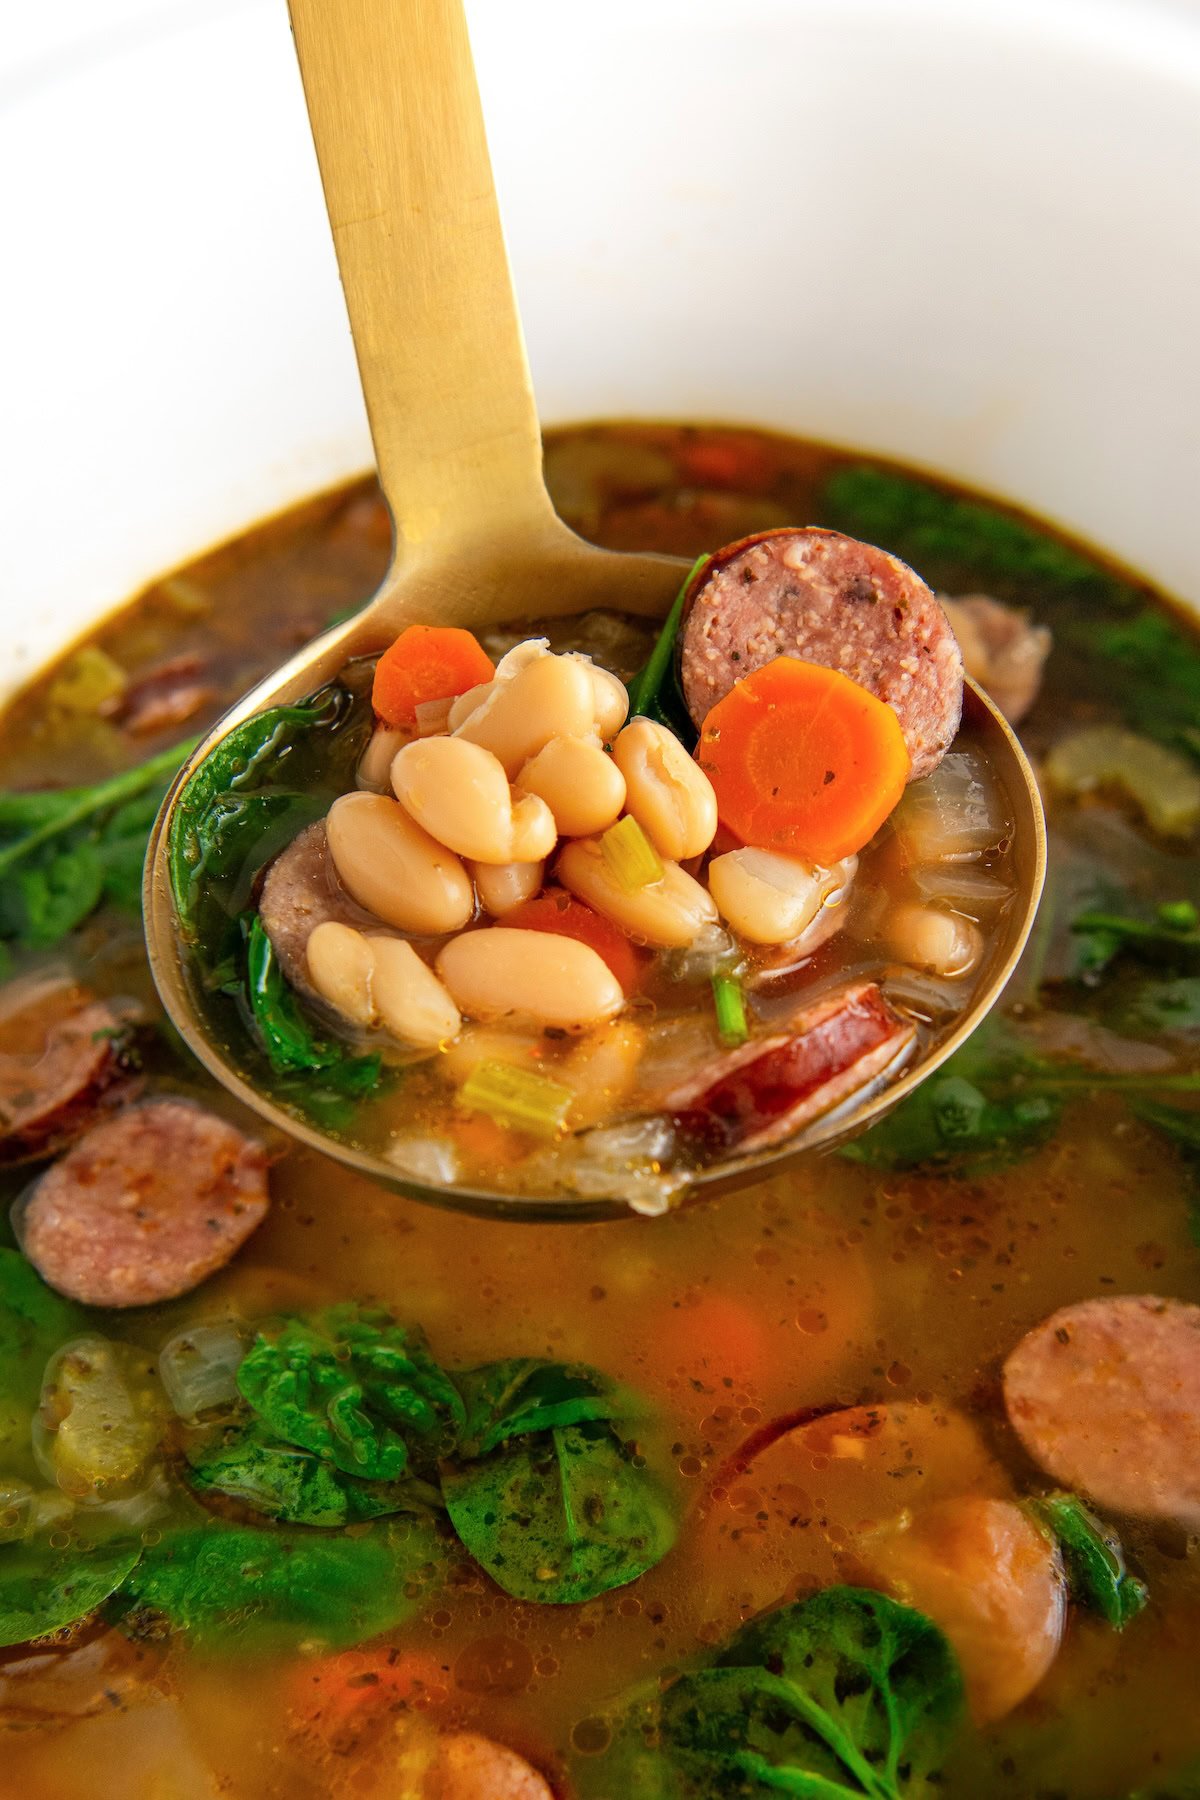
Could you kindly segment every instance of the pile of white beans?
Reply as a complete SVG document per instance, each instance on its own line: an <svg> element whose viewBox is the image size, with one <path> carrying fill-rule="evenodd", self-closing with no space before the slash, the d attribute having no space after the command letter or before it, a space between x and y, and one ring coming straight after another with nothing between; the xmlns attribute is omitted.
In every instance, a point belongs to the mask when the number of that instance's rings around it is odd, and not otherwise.
<svg viewBox="0 0 1200 1800"><path fill-rule="evenodd" d="M798 945L829 934L829 909L842 906L854 877L856 858L825 869L759 847L732 848L700 865L718 833L717 803L709 778L669 730L646 717L627 719L628 695L620 680L579 653L553 654L544 640L529 640L502 657L493 679L450 702L419 709L418 733L378 728L359 767L358 790L336 800L326 819L329 853L346 892L386 928L420 937L446 937L432 969L404 939L329 922L312 931L306 950L309 978L325 1001L360 1027L381 1029L406 1046L426 1050L453 1042L465 1018L484 1022L517 1021L581 1032L612 1019L626 1003L622 988L599 953L575 938L503 926L504 918L543 889L553 859L553 879L641 945L679 950L693 945L721 921L748 946ZM622 883L603 850L601 835L624 815L636 820L661 862L662 876L634 888ZM956 975L972 961L935 909L912 905L905 932L928 967ZM480 912L497 923L478 929Z"/></svg>

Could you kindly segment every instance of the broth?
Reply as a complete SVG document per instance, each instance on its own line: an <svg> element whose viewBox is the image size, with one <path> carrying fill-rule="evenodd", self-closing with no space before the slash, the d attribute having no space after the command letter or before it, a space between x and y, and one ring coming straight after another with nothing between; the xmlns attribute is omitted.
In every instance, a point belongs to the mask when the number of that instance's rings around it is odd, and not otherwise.
<svg viewBox="0 0 1200 1800"><path fill-rule="evenodd" d="M1182 922L1198 890L1195 838L1154 835L1131 803L1102 786L1080 798L1048 795L1052 871L1041 922L1003 1004L1002 1035L974 1043L932 1112L920 1096L845 1154L813 1156L783 1177L656 1219L566 1227L467 1220L407 1203L300 1148L273 1143L272 1211L235 1261L192 1294L163 1306L93 1315L96 1330L151 1354L190 1323L234 1315L247 1322L357 1299L421 1325L444 1368L528 1355L593 1366L646 1398L635 1445L680 1521L675 1548L639 1578L576 1606L509 1598L462 1551L420 1592L412 1617L381 1640L429 1659L422 1699L312 1724L316 1643L236 1658L146 1625L128 1635L94 1621L0 1655L6 1790L29 1800L91 1800L98 1768L117 1769L128 1800L225 1794L249 1800L385 1799L405 1792L400 1753L433 1727L480 1730L527 1756L567 1794L603 1796L613 1700L639 1682L659 1683L706 1656L760 1606L852 1574L861 1498L828 1454L810 1448L787 1530L741 1528L774 1505L743 1449L812 1409L906 1404L924 1421L948 1405L968 1423L972 1447L952 1477L976 1492L1039 1494L1049 1488L1006 1423L997 1374L1021 1335L1064 1304L1145 1291L1200 1302L1200 1267L1189 1221L1196 1175L1178 1122L1197 1083L1195 988L1185 924L1153 926L1160 905ZM607 546L694 555L740 535L805 518L848 530L906 556L938 589L1025 605L1056 637L1042 694L1020 731L1035 758L1085 726L1181 724L1197 641L1149 589L1036 524L936 484L807 443L750 431L641 425L593 427L550 436L546 474L567 521ZM387 523L374 489L365 484L306 506L158 584L88 641L115 665L75 652L14 700L0 721L0 785L11 790L93 781L195 733L292 647L371 591L388 561ZM1150 1600L1122 1633L1074 1604L1060 1654L1028 1700L994 1724L958 1729L937 1792L967 1800L1122 1800L1136 1789L1181 1793L1173 1772L1200 1755L1193 1663L1200 1619L1197 1543L1181 1526L1119 1518L1120 1536ZM15 973L64 960L99 995L130 995L158 1016L135 920L106 907L48 952L16 950ZM145 1043L143 1077L156 1089L232 1109L161 1032ZM1158 935L1159 967L1114 945L1111 918L1133 914ZM621 620L608 624L612 665L637 666L641 639ZM182 1516L175 1486L143 1529L149 1543ZM346 1647L336 1659L343 1675L375 1670L369 1650ZM13 1199L29 1179L24 1167L1 1177ZM1072 931L1089 911L1111 925Z"/></svg>

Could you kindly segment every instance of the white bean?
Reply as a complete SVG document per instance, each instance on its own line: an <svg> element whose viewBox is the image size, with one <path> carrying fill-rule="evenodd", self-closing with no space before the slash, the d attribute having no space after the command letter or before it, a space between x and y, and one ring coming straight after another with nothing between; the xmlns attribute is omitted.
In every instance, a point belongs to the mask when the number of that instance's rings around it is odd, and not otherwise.
<svg viewBox="0 0 1200 1800"><path fill-rule="evenodd" d="M577 940L542 932L497 926L460 935L444 946L437 959L438 972L462 1012L477 1020L531 1019L542 1025L580 1030L614 1016L625 1002L621 986L596 951Z"/></svg>
<svg viewBox="0 0 1200 1800"><path fill-rule="evenodd" d="M521 1032L499 1028L493 1025L466 1025L455 1041L445 1048L438 1068L456 1085L462 1085L482 1063L499 1062L522 1068L538 1070L545 1061L545 1040L531 1031Z"/></svg>
<svg viewBox="0 0 1200 1800"><path fill-rule="evenodd" d="M503 766L489 750L460 737L439 737L404 745L393 761L391 775L394 792L407 813L434 838L458 854L483 863L533 862L546 858L558 837L551 811L535 794L514 800Z"/></svg>
<svg viewBox="0 0 1200 1800"><path fill-rule="evenodd" d="M545 864L541 860L532 862L513 862L501 864L468 863L468 869L474 881L481 904L492 917L501 918L537 894L543 885Z"/></svg>
<svg viewBox="0 0 1200 1800"><path fill-rule="evenodd" d="M359 762L356 773L356 786L361 790L380 793L390 792L390 771L392 760L399 749L408 741L411 734L405 729L379 725L375 729Z"/></svg>
<svg viewBox="0 0 1200 1800"><path fill-rule="evenodd" d="M620 769L594 738L558 737L551 739L521 770L515 783L522 791L539 796L551 809L559 835L584 836L601 832L617 819L625 802L626 784Z"/></svg>
<svg viewBox="0 0 1200 1800"><path fill-rule="evenodd" d="M587 668L592 683L594 724L600 738L605 742L611 742L624 724L628 715L629 703L628 691L618 677L581 653L568 653Z"/></svg>
<svg viewBox="0 0 1200 1800"><path fill-rule="evenodd" d="M371 1027L376 1021L372 984L374 958L366 937L351 926L333 921L323 921L310 933L305 948L307 970L314 988L336 1011L362 1027Z"/></svg>
<svg viewBox="0 0 1200 1800"><path fill-rule="evenodd" d="M557 877L565 887L643 942L669 947L689 946L703 929L716 921L717 909L707 890L675 863L665 859L662 879L632 891L623 888L611 871L595 838L574 840L563 849L556 866Z"/></svg>
<svg viewBox="0 0 1200 1800"><path fill-rule="evenodd" d="M451 701L447 714L447 726L451 732L455 731L473 712L479 708L492 692L494 682L486 682L473 687Z"/></svg>
<svg viewBox="0 0 1200 1800"><path fill-rule="evenodd" d="M351 896L375 917L401 930L424 934L438 934L461 929L474 914L474 889L460 860L421 828L395 800L381 795L357 793L343 795L333 803L325 822L330 853L338 875Z"/></svg>
<svg viewBox="0 0 1200 1800"><path fill-rule="evenodd" d="M372 992L379 1024L398 1040L418 1048L435 1048L452 1040L461 1028L461 1017L447 989L409 943L397 938L374 936L367 939L373 958Z"/></svg>
<svg viewBox="0 0 1200 1800"><path fill-rule="evenodd" d="M510 679L493 681L488 697L456 728L456 737L482 746L498 757L510 779L554 736L589 736L594 730L594 700L592 683L587 666L567 656L540 655L522 665Z"/></svg>
<svg viewBox="0 0 1200 1800"><path fill-rule="evenodd" d="M829 868L808 865L795 858L748 846L712 859L708 869L709 888L723 918L740 937L752 943L770 945L788 942L807 929L823 906L844 890L853 875L857 859L850 858Z"/></svg>
<svg viewBox="0 0 1200 1800"><path fill-rule="evenodd" d="M950 979L963 978L977 966L982 955L983 943L981 934L974 924L958 915L934 907L908 904L891 908L884 916L883 934L891 954L901 963Z"/></svg>
<svg viewBox="0 0 1200 1800"><path fill-rule="evenodd" d="M671 731L646 717L633 718L616 739L612 754L626 781L627 807L661 855L680 862L702 854L712 842L717 826L717 802L710 780Z"/></svg>

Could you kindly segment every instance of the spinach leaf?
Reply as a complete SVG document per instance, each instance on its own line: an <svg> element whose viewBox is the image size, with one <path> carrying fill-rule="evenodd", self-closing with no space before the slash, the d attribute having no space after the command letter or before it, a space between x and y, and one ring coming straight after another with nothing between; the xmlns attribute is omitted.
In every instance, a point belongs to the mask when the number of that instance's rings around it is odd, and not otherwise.
<svg viewBox="0 0 1200 1800"><path fill-rule="evenodd" d="M442 1560L442 1548L431 1525L406 1518L389 1525L368 1527L359 1534L332 1536L293 1530L267 1530L211 1524L174 1531L146 1550L122 1589L125 1628L137 1632L146 1613L164 1615L175 1629L188 1632L200 1647L234 1651L284 1650L314 1636L332 1647L353 1644L406 1621L422 1606L421 1590Z"/></svg>
<svg viewBox="0 0 1200 1800"><path fill-rule="evenodd" d="M456 1377L467 1410L458 1452L461 1458L483 1457L513 1437L581 1423L613 1419L622 1407L620 1398L605 1377L584 1365L566 1365L533 1358L516 1358L484 1365Z"/></svg>
<svg viewBox="0 0 1200 1800"><path fill-rule="evenodd" d="M151 825L174 773L195 745L195 739L166 750L138 766L91 785L34 793L0 793L0 939L27 948L44 949L59 943L105 900L135 912L139 909L141 875Z"/></svg>
<svg viewBox="0 0 1200 1800"><path fill-rule="evenodd" d="M121 1586L136 1565L142 1552L142 1544L110 1542L89 1545L76 1540L64 1549L52 1549L46 1542L12 1543L0 1546L0 1647L24 1643L77 1621L95 1610Z"/></svg>
<svg viewBox="0 0 1200 1800"><path fill-rule="evenodd" d="M1115 690L1127 723L1149 736L1187 749L1200 760L1200 657L1194 632L1175 624L1159 604L1139 610L1133 617L1104 626L1092 640L1102 655L1120 667Z"/></svg>
<svg viewBox="0 0 1200 1800"><path fill-rule="evenodd" d="M819 511L822 523L883 547L913 564L928 581L955 591L965 582L994 584L1002 593L1017 584L1034 586L1041 592L1090 604L1130 606L1137 592L1082 553L1001 507L970 499L888 468L856 463L838 470L826 484Z"/></svg>
<svg viewBox="0 0 1200 1800"><path fill-rule="evenodd" d="M462 1397L430 1355L420 1329L399 1326L386 1311L344 1306L330 1308L310 1323L294 1318L259 1334L238 1370L237 1381L242 1396L279 1439L309 1451L349 1475L392 1482L404 1474L412 1458L429 1464L452 1449L464 1420Z"/></svg>
<svg viewBox="0 0 1200 1800"><path fill-rule="evenodd" d="M0 1248L0 1387L7 1396L17 1393L33 1402L39 1397L45 1364L52 1352L65 1342L87 1329L85 1312L47 1286L29 1262L17 1249Z"/></svg>
<svg viewBox="0 0 1200 1800"><path fill-rule="evenodd" d="M660 1561L674 1543L675 1522L655 1479L631 1457L609 1428L599 1423L554 1428L511 1444L478 1461L442 1468L442 1488L452 1525L469 1552L507 1594L538 1603L563 1604L585 1601L633 1580Z"/></svg>
<svg viewBox="0 0 1200 1800"><path fill-rule="evenodd" d="M838 1586L766 1616L742 1631L707 1667L681 1676L658 1700L644 1696L621 1720L611 1752L595 1760L595 1793L611 1791L611 1767L625 1763L622 1793L671 1796L671 1800L706 1800L721 1794L751 1800L783 1792L816 1800L911 1800L936 1793L941 1759L963 1712L962 1682L955 1657L941 1631L922 1615L873 1592ZM665 1767L668 1777L656 1786L656 1771Z"/></svg>
<svg viewBox="0 0 1200 1800"><path fill-rule="evenodd" d="M309 1452L274 1438L257 1420L209 1433L188 1447L188 1479L197 1492L219 1492L280 1522L332 1529L399 1512L419 1510L421 1503L414 1483L368 1482L347 1474Z"/></svg>
<svg viewBox="0 0 1200 1800"><path fill-rule="evenodd" d="M276 851L325 810L334 796L349 784L349 772L370 731L370 709L341 684L330 684L296 705L271 708L236 727L193 771L176 802L168 845L170 878L182 927L207 965L220 962L236 939L238 918L245 908L252 879Z"/></svg>
<svg viewBox="0 0 1200 1800"><path fill-rule="evenodd" d="M1082 939L1081 961L1083 972L1094 977L1100 974L1117 955L1124 952L1161 963L1183 967L1200 959L1200 913L1188 900L1161 904L1152 918L1147 919L1112 911L1090 909L1076 916L1071 923L1071 931Z"/></svg>
<svg viewBox="0 0 1200 1800"><path fill-rule="evenodd" d="M1027 1052L1002 1019L992 1018L928 1080L881 1121L839 1152L843 1158L870 1166L897 1170L921 1166L958 1173L983 1173L1008 1166L1037 1150L1053 1136L1061 1115L1061 1103L1055 1093L1041 1090L1037 1084L1047 1066Z"/></svg>
<svg viewBox="0 0 1200 1800"><path fill-rule="evenodd" d="M1200 976L1164 980L1148 980L1138 988L1123 1015L1123 1022L1127 1028L1190 1037L1200 1036Z"/></svg>
<svg viewBox="0 0 1200 1800"><path fill-rule="evenodd" d="M647 717L664 726L680 739L689 750L695 746L698 734L687 707L679 678L677 641L687 595L710 558L702 556L696 560L683 582L645 665L628 684L630 715Z"/></svg>
<svg viewBox="0 0 1200 1800"><path fill-rule="evenodd" d="M246 985L250 1015L267 1059L285 1097L291 1087L293 1096L306 1111L332 1125L346 1121L354 1109L348 1103L376 1089L383 1075L380 1055L357 1055L339 1038L317 1034L279 967L273 947L258 915L252 914L246 930Z"/></svg>
<svg viewBox="0 0 1200 1800"><path fill-rule="evenodd" d="M1029 1505L1036 1519L1051 1533L1060 1546L1072 1597L1080 1604L1101 1614L1107 1623L1119 1631L1146 1606L1148 1595L1145 1585L1127 1571L1122 1545L1115 1534L1107 1530L1077 1496L1063 1493L1031 1501Z"/></svg>

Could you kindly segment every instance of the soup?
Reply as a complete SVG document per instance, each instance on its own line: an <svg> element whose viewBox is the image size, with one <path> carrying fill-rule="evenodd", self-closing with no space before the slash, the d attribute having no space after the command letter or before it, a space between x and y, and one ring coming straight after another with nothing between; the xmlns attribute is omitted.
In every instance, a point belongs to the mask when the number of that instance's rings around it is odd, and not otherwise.
<svg viewBox="0 0 1200 1800"><path fill-rule="evenodd" d="M759 533L697 563L657 640L638 620L604 612L475 637L462 629L410 624L378 659L351 665L320 695L245 720L190 778L179 797L166 850L185 959L214 1034L252 1083L310 1114L309 1077L345 1090L334 1132L430 1184L626 1203L653 1213L681 1198L695 1172L830 1128L951 1031L1001 959L1000 928L1014 900L1012 804L976 726L963 728L961 656L944 612L919 577L896 560L841 534L811 529ZM610 644L640 653L642 671L603 657Z"/></svg>
<svg viewBox="0 0 1200 1800"><path fill-rule="evenodd" d="M886 546L959 601L963 645L1014 715L1045 779L1052 842L1049 896L1001 1016L870 1134L757 1187L659 1217L570 1228L464 1220L407 1203L257 1128L185 1059L156 1012L134 909L140 848L181 739L378 580L388 555L386 519L368 486L328 497L164 580L14 701L0 723L0 898L9 971L0 1021L0 1092L16 1232L62 1288L87 1271L110 1284L73 1299L45 1286L14 1245L3 1253L5 1504L0 1574L7 1782L29 1800L90 1800L104 1766L130 1795L326 1796L763 1793L818 1778L840 1792L993 1796L1183 1794L1200 1751L1191 1650L1197 1631L1194 1322L1200 1287L1190 1224L1196 1139L1196 638L1150 590L1031 521L904 472L762 433L643 426L593 428L550 438L546 469L563 515L598 542L690 555L804 517ZM133 1118L142 1182L132 1205L109 1205L129 1167L99 1152ZM616 619L596 652L609 667L637 668L645 644ZM488 1124L482 1153L499 1166L506 1140Z"/></svg>

